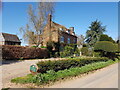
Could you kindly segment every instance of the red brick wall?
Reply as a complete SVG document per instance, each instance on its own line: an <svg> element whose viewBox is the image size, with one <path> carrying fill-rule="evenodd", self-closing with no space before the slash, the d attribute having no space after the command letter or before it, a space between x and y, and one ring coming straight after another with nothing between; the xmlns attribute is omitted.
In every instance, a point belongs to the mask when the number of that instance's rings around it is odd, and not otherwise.
<svg viewBox="0 0 120 90"><path fill-rule="evenodd" d="M77 42L77 37L63 32L61 36L65 37L64 38L64 43L68 43L68 38L70 38L70 43L72 44L76 44ZM75 39L75 43L74 41Z"/></svg>
<svg viewBox="0 0 120 90"><path fill-rule="evenodd" d="M15 59L21 59L19 58L27 59L42 58L47 58L48 56L48 54L47 49L44 49L32 47L26 47L20 46L6 45L2 45L2 58L5 59L10 59L8 60Z"/></svg>

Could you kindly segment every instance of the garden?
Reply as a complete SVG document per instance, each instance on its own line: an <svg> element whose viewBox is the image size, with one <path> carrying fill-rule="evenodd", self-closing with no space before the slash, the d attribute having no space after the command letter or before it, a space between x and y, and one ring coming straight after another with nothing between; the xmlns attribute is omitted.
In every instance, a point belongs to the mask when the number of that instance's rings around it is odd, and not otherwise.
<svg viewBox="0 0 120 90"><path fill-rule="evenodd" d="M76 76L93 71L103 68L112 64L118 63L120 60L120 53L119 44L119 40L115 41L109 36L103 33L105 30L105 29L101 24L100 22L96 20L97 21L92 22L90 27L89 28L86 33L86 36L80 43L83 46L80 49L78 46L79 43L76 44L66 44L64 43L65 46L63 47L60 46L60 43L50 42L47 43L47 47L45 47L48 51L50 59L52 57L56 58L57 57L64 58L64 60L50 61L43 61L36 63L37 67L38 67L37 72L37 74L28 74L27 76L14 78L11 81L11 82L16 83L26 84L27 83L34 83L35 85L39 85L48 84L52 82L56 82L56 81L65 79L67 78ZM54 50L52 49L55 48Z"/></svg>

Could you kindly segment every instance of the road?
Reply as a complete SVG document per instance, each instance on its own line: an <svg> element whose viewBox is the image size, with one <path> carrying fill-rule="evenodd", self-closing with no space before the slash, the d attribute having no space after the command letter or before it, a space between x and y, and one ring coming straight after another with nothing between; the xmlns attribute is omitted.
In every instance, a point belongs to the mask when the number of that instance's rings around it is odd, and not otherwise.
<svg viewBox="0 0 120 90"><path fill-rule="evenodd" d="M89 74L83 77L74 79L73 80L69 80L62 82L60 82L49 87L47 88L118 88L118 64L114 64L112 65L97 71L94 73Z"/></svg>
<svg viewBox="0 0 120 90"><path fill-rule="evenodd" d="M46 88L117 88L118 86L118 64L114 64L114 65L109 66L105 68L99 70L95 72L79 78L65 81L57 83L56 83L53 85L49 87ZM11 64L5 64L0 66L0 78L1 76L0 80L0 82L2 77L2 83L0 83L0 86L2 86L2 88L26 88L30 86L26 86L19 84L16 85L16 84L10 82L10 81L12 78L24 76L28 74L29 72L30 74L29 69L30 65L37 63L39 61L43 61L41 60L25 60L25 61L13 63Z"/></svg>

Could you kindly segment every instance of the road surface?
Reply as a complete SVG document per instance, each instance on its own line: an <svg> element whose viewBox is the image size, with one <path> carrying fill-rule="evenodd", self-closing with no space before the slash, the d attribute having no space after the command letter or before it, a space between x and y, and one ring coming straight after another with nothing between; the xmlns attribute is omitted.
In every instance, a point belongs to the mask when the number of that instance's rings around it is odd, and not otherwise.
<svg viewBox="0 0 120 90"><path fill-rule="evenodd" d="M75 79L77 78L70 80L64 81L57 83L56 83L52 86L46 88L117 88L118 86L118 64L114 64L114 65L109 66L105 68L99 70L95 72L82 77ZM25 61L9 64L5 64L0 66L0 75L2 78L2 83L0 83L0 86L2 86L2 88L25 88L30 87L28 86L30 85L26 86L19 84L16 85L16 84L10 82L10 81L12 78L24 76L28 74L29 72L30 74L29 69L30 65L34 64L42 60L25 60Z"/></svg>
<svg viewBox="0 0 120 90"><path fill-rule="evenodd" d="M83 77L72 80L61 82L58 83L52 86L48 87L49 88L118 88L118 64L114 64L112 65L97 71L94 73L89 74Z"/></svg>
<svg viewBox="0 0 120 90"><path fill-rule="evenodd" d="M36 65L37 62L40 61L55 60L62 60L59 58L55 58L57 59L52 58L50 59L45 59L31 60L26 60L19 62L12 62L11 64L11 61L3 62L8 64L6 64L1 65L0 63L0 89L2 85L2 88L24 88L22 87L27 88L25 86L21 85L17 85L13 83L10 82L12 78L24 76L30 73L29 69L31 65Z"/></svg>

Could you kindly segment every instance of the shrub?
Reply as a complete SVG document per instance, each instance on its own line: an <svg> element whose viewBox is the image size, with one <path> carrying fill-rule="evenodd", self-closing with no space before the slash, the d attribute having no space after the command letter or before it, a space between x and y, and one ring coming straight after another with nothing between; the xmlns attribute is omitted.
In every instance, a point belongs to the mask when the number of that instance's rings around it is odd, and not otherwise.
<svg viewBox="0 0 120 90"><path fill-rule="evenodd" d="M48 54L47 49L36 48L30 47L17 46L9 45L3 45L2 48L2 58L5 59L10 59L8 60L17 59L27 59L42 58L47 58L48 56Z"/></svg>
<svg viewBox="0 0 120 90"><path fill-rule="evenodd" d="M66 78L67 77L71 77L79 75L85 73L95 70L102 68L117 62L117 61L115 62L111 60L110 60L106 62L98 62L86 65L82 67L74 67L69 69L61 70L57 72L53 71L55 70L50 70L43 74L38 73L38 74L34 76L30 74L24 77L20 77L12 79L11 82L18 83L34 83L38 85L39 85L52 82L62 79Z"/></svg>
<svg viewBox="0 0 120 90"><path fill-rule="evenodd" d="M40 47L42 48L46 48L48 47L42 46Z"/></svg>
<svg viewBox="0 0 120 90"><path fill-rule="evenodd" d="M102 34L100 37L99 41L109 41L115 43L115 42L112 38L105 34Z"/></svg>
<svg viewBox="0 0 120 90"><path fill-rule="evenodd" d="M74 47L68 46L69 45L65 46L63 51L60 52L60 57L65 57L70 56L74 54Z"/></svg>
<svg viewBox="0 0 120 90"><path fill-rule="evenodd" d="M47 48L49 52L49 57L54 57L59 56L59 51L60 43L55 42L51 41L50 41L48 42L47 43Z"/></svg>
<svg viewBox="0 0 120 90"><path fill-rule="evenodd" d="M82 55L87 56L88 54L88 47L82 47L81 50Z"/></svg>
<svg viewBox="0 0 120 90"><path fill-rule="evenodd" d="M80 55L80 51L77 46L74 53L77 57L78 56Z"/></svg>
<svg viewBox="0 0 120 90"><path fill-rule="evenodd" d="M107 58L104 57L100 58L70 58L65 60L53 61L46 61L38 62L37 65L39 69L38 68L38 72L45 73L47 71L52 70L57 71L71 68L72 67L78 67L86 65L84 64L94 63L92 62L106 61L109 59Z"/></svg>
<svg viewBox="0 0 120 90"><path fill-rule="evenodd" d="M94 51L102 53L101 54L101 56L110 57L108 58L114 59L115 55L115 53L118 49L117 45L113 44L112 42L106 41L100 41L96 43L94 49Z"/></svg>

